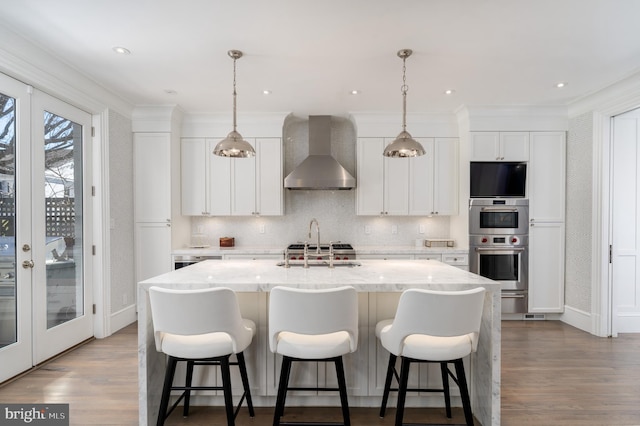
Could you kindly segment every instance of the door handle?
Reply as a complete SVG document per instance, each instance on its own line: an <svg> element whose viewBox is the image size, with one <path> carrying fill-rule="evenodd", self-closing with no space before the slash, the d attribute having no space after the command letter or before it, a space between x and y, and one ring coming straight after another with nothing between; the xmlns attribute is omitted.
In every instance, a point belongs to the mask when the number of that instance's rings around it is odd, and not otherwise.
<svg viewBox="0 0 640 426"><path fill-rule="evenodd" d="M24 244L22 247L23 252L27 252L31 250L31 248L29 244Z"/></svg>
<svg viewBox="0 0 640 426"><path fill-rule="evenodd" d="M522 294L510 293L502 293L501 296L503 298L509 298L520 299L524 299L525 297L526 296Z"/></svg>
<svg viewBox="0 0 640 426"><path fill-rule="evenodd" d="M481 247L476 247L475 250L477 252L497 251L504 252L524 252L526 248L516 247L485 247L479 248Z"/></svg>
<svg viewBox="0 0 640 426"><path fill-rule="evenodd" d="M33 268L35 264L34 264L33 260L26 260L22 262L22 266L24 269Z"/></svg>

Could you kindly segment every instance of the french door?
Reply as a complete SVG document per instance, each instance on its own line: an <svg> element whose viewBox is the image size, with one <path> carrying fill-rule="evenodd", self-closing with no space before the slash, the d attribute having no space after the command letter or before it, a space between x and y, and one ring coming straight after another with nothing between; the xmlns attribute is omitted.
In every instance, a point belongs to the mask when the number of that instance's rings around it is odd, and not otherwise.
<svg viewBox="0 0 640 426"><path fill-rule="evenodd" d="M32 367L93 335L92 300L91 288L84 277L90 277L91 253L86 230L91 230L91 204L87 195L90 190L89 170L91 118L89 114L21 83L0 74L0 366L0 382Z"/></svg>

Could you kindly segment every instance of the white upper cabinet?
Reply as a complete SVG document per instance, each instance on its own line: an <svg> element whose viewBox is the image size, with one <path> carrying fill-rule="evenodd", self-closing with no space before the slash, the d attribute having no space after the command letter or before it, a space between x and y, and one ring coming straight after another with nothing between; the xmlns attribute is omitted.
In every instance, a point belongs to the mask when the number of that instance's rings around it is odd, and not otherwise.
<svg viewBox="0 0 640 426"><path fill-rule="evenodd" d="M529 132L472 132L470 143L470 161L529 161Z"/></svg>
<svg viewBox="0 0 640 426"><path fill-rule="evenodd" d="M409 189L410 171L410 158L391 158L382 156L382 151L378 151L378 155L383 158L384 168L384 173L383 210L385 215L409 215L409 205L410 193ZM385 147L394 140L390 138L384 138L384 145Z"/></svg>
<svg viewBox="0 0 640 426"><path fill-rule="evenodd" d="M425 148L426 152L424 156L409 158L387 158L382 155L385 146L392 142L393 138L359 138L357 142L357 215L411 215L422 216L439 214L444 215L457 214L458 138L417 138Z"/></svg>
<svg viewBox="0 0 640 426"><path fill-rule="evenodd" d="M171 222L171 141L169 133L134 133L134 179L135 209L135 222Z"/></svg>
<svg viewBox="0 0 640 426"><path fill-rule="evenodd" d="M565 186L566 164L566 132L532 132L528 178L530 209L529 217L531 222L564 222L565 216Z"/></svg>
<svg viewBox="0 0 640 426"><path fill-rule="evenodd" d="M182 139L182 215L200 215L223 216L279 215L283 215L282 162L282 144L280 138L265 138L247 139L256 151L256 157L234 159L212 155L217 139Z"/></svg>
<svg viewBox="0 0 640 426"><path fill-rule="evenodd" d="M249 141L256 151L256 156L251 158L232 159L231 204L231 215L253 215L274 216L283 215L283 186L282 163L282 144L280 138L259 138Z"/></svg>
<svg viewBox="0 0 640 426"><path fill-rule="evenodd" d="M206 141L203 139L182 139L181 144L181 210L182 214L187 216L200 215L205 215L209 210L209 198L205 196L208 188L208 179L206 176L210 169L206 167L207 149Z"/></svg>
<svg viewBox="0 0 640 426"><path fill-rule="evenodd" d="M384 158L382 154L385 146L384 138L357 138L357 164L356 211L358 215L379 215L384 214Z"/></svg>

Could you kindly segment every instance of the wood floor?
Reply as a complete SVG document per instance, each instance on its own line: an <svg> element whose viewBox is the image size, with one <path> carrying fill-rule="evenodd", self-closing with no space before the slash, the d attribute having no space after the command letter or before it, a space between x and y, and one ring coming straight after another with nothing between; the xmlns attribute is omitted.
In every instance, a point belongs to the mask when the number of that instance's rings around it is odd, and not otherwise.
<svg viewBox="0 0 640 426"><path fill-rule="evenodd" d="M557 321L504 321L502 325L502 426L555 425L596 425L601 426L640 425L640 334L626 335L613 339L595 337ZM138 417L136 326L132 325L106 339L95 340L0 388L0 403L70 403L70 425L137 425ZM223 411L218 407L195 407L187 420L177 413L170 418L166 425L225 425ZM462 410L455 410L453 419L448 422L441 409L410 409L406 417L406 422L463 423ZM351 409L353 426L392 425L395 410L391 408L383 420L378 417L376 408L355 408ZM286 413L290 421L302 414L305 421L340 419L337 408L289 408ZM235 423L239 426L259 426L271 424L272 408L258 408L254 419L249 418L246 410L241 411Z"/></svg>

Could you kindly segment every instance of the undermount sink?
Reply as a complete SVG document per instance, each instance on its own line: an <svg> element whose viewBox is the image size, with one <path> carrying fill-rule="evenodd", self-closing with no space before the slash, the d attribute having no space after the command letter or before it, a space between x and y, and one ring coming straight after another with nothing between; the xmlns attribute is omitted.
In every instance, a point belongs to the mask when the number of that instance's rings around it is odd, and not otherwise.
<svg viewBox="0 0 640 426"><path fill-rule="evenodd" d="M356 267L361 266L361 263L355 261L347 260L348 261L341 260L337 260L333 262L333 267ZM277 266L283 267L287 267L287 265L290 267L304 267L304 260L289 260L288 263L284 261L278 262ZM330 262L325 260L308 260L308 267L330 267Z"/></svg>

